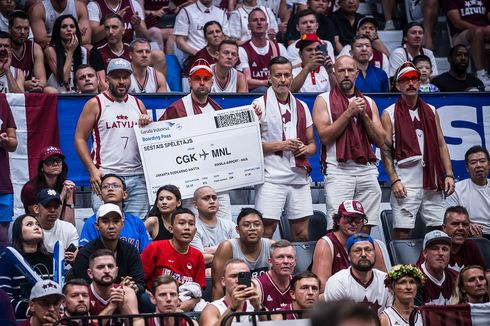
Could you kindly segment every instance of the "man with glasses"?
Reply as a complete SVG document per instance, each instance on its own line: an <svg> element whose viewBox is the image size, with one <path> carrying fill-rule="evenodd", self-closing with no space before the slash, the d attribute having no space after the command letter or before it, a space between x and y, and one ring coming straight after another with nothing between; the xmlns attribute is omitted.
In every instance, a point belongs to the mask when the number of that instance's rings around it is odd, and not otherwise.
<svg viewBox="0 0 490 326"><path fill-rule="evenodd" d="M443 222L444 210L443 199L454 192L454 179L449 152L440 126L439 117L434 107L428 104L419 97L418 92L420 85L420 73L411 62L406 62L400 66L396 75L396 88L400 91L401 95L397 102L384 110L381 120L385 131L385 143L382 149L383 164L391 185L392 194L390 202L392 208L395 239L408 239L410 232L414 227L418 211L427 227L441 229Z"/></svg>
<svg viewBox="0 0 490 326"><path fill-rule="evenodd" d="M373 51L372 42L368 36L364 35L358 35L351 41L351 54L357 63L359 71L356 81L356 88L365 93L384 92L389 92L389 81L386 72L370 63Z"/></svg>
<svg viewBox="0 0 490 326"><path fill-rule="evenodd" d="M87 271L89 267L89 262L91 255L99 249L109 249L114 255L118 269L117 272L116 282L132 288L140 299L145 292L144 287L144 274L139 252L136 248L127 242L119 239L120 234L125 222L124 216L118 205L109 203L101 205L96 214L96 227L100 233L99 237L87 244L79 250L72 269L71 275L67 275L67 279L74 278L83 278L88 282L92 281Z"/></svg>
<svg viewBox="0 0 490 326"><path fill-rule="evenodd" d="M92 187L92 207L95 212L102 203L101 197L101 179L104 174L114 173L122 177L126 183L128 195L125 204L125 211L143 218L148 211L148 197L142 164L133 127L136 126L143 127L152 121L142 101L128 94L131 81L130 77L132 72L131 63L121 58L117 58L110 61L107 67L107 74L106 79L109 85L109 89L89 100L85 105L78 122L75 134L75 147L79 156L89 173ZM93 140L91 153L89 150L88 142L89 135Z"/></svg>
<svg viewBox="0 0 490 326"><path fill-rule="evenodd" d="M362 202L369 222L362 228L366 232L370 232L371 226L380 224L379 217L381 198L381 191L378 181L377 159L373 150L372 145L379 147L383 145L385 136L382 128L376 103L369 97L363 95L354 85L359 72L357 63L351 56L339 56L335 62L335 72L336 86L329 92L320 94L315 101L312 115L316 130L321 143L321 163L324 176L327 216L329 227L332 227L332 218L338 207L344 200L356 200Z"/></svg>
<svg viewBox="0 0 490 326"><path fill-rule="evenodd" d="M213 83L213 71L207 61L203 59L197 59L190 70L188 81L191 92L187 95L173 103L167 108L164 113L158 120L161 121L201 114L209 113L222 109L220 105L209 96ZM231 219L231 207L230 198L228 192L222 192L217 194L221 206L218 212L218 217L221 218ZM183 200L182 206L187 208L192 209L192 199ZM196 215L197 211L193 211Z"/></svg>
<svg viewBox="0 0 490 326"><path fill-rule="evenodd" d="M61 305L65 298L65 297L62 293L61 287L55 282L51 280L43 280L38 282L37 282L31 290L29 306L30 318L19 324L21 326L54 325L56 321L60 319Z"/></svg>
<svg viewBox="0 0 490 326"><path fill-rule="evenodd" d="M126 189L126 185L124 181L120 176L113 174L105 174L101 180L101 198L104 204L111 203L117 205L123 213L124 217L124 223L119 238L127 242L135 247L141 253L151 241L151 238L142 220L137 216L135 216L123 210L123 205L124 201L128 196ZM79 247L81 247L98 238L99 238L100 234L96 226L96 214L94 214L85 221L80 237Z"/></svg>
<svg viewBox="0 0 490 326"><path fill-rule="evenodd" d="M325 288L326 283L330 277L338 272L347 268L351 265L347 248L347 241L350 236L360 232L367 221L367 217L361 202L354 200L346 200L339 206L338 211L333 217L334 224L333 231L329 232L318 241L315 247L311 271L317 275L321 282L321 293L323 293ZM374 247L376 252L375 267L383 272L387 271L383 255L378 243L374 242Z"/></svg>
<svg viewBox="0 0 490 326"><path fill-rule="evenodd" d="M384 284L386 273L374 268L376 257L374 241L372 237L363 233L358 233L350 236L347 241L347 250L351 263L350 267L339 272L328 279L325 289L324 296L327 302L333 301L350 300L363 303L370 307L374 312L380 312L384 309L392 304L393 299L389 291L386 291Z"/></svg>

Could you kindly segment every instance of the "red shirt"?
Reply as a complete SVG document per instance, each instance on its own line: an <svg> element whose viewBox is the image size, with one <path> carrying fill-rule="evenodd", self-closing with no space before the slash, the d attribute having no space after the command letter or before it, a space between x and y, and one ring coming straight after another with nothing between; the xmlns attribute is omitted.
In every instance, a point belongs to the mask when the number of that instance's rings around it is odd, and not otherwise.
<svg viewBox="0 0 490 326"><path fill-rule="evenodd" d="M0 147L0 194L13 194L13 189L10 177L9 159L8 152L4 148ZM6 94L2 94L0 98L0 134L5 132L9 129L12 128L16 129L16 125L10 108L5 95Z"/></svg>
<svg viewBox="0 0 490 326"><path fill-rule="evenodd" d="M181 284L192 282L198 283L203 289L206 285L205 278L205 269L204 256L199 250L189 246L186 254L179 253L173 248L169 240L152 241L145 249L141 255L142 265L143 265L145 282L148 289L152 289L152 283L158 276L165 275L171 275Z"/></svg>

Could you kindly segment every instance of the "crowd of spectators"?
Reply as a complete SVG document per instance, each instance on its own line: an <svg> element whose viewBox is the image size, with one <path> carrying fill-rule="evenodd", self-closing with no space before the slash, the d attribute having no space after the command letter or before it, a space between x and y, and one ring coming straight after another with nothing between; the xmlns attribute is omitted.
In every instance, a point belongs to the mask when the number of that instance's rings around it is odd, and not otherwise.
<svg viewBox="0 0 490 326"><path fill-rule="evenodd" d="M84 1L78 0L46 1L0 3L0 33L1 92L66 93L96 93L107 89L106 73L109 60L116 58L124 58L132 63L131 93L164 93L188 88L187 83L180 78L188 77L189 69L197 59L204 58L211 64L217 64L213 92L263 92L268 85L268 61L279 54L291 60L294 68L304 68L300 78L307 82L293 86L294 92L316 92L329 90L335 82L327 74L336 58L342 55L353 55L361 64L361 73L355 85L369 92L388 92L385 76L371 67L382 68L393 81L396 70L402 63L423 54L430 59L431 69L430 79L447 72L438 69L435 58L433 37L435 16L439 4L431 0L423 1L422 10L426 19L421 23L413 21L404 26L396 25L404 30L400 46L390 52L378 32L380 19L358 13L360 0L312 1L221 1L166 1L160 2L138 0ZM490 22L485 1L448 1L440 1L447 18L451 44L466 48L476 76L469 83L463 74L451 69L446 77L455 79L456 83L447 82L452 88L423 87L424 91L463 91L474 88L483 89L490 85L486 67L485 43L488 39ZM297 44L306 34L317 34L319 42L315 55L314 64L299 54L302 50ZM382 1L385 21L384 30L393 30L395 26L392 14L394 1ZM90 66L97 72L97 87L84 85L84 79ZM365 35L370 41L369 45L355 48L351 47L355 35ZM236 41L227 45L223 55L220 44L224 41ZM236 43L236 52L230 48ZM165 62L171 57L168 68ZM430 84L426 78L423 85ZM304 78L308 71L312 75Z"/></svg>
<svg viewBox="0 0 490 326"><path fill-rule="evenodd" d="M487 263L469 236L490 238L488 174L490 170L489 151L477 145L468 149L464 159L471 178L456 182L437 110L419 96L420 92L482 90L490 84L480 46L489 28L490 13L474 7L461 9L444 1L454 44L449 54L450 71L439 72L433 52L423 44L427 24L412 22L403 27L402 45L390 54L378 34L378 20L358 14L359 0L320 1L312 0L291 7L287 1L244 0L242 4L201 0L179 3L127 0L84 1L74 0L46 0L8 5L1 2L0 39L0 86L3 92L90 93L95 96L87 101L79 118L74 138L76 151L90 175L94 216L87 217L80 235L75 227L75 185L68 177L64 153L54 145L43 149L37 163L37 175L25 184L20 195L26 213L13 221L11 242L7 236L13 213L13 191L9 176L8 153L17 150L16 123L8 106L0 106L0 300L5 290L10 300L4 318L23 320L22 325L52 325L62 317L107 316L110 326L126 322L116 314L199 312L201 325L219 325L226 316L234 312L311 310L312 321L322 314L313 307L321 301L332 306L348 300L370 307L370 311L341 309L332 315L390 325L406 325L415 314L416 325L423 325L415 306L489 302L490 275ZM229 192L218 192L211 186L196 188L193 198L183 199L176 185L164 185L158 189L153 207L149 208L146 184L133 128L153 123L143 104L134 94L171 92L166 76L177 67L165 67L165 53L177 56L190 93L168 106L159 121L209 113L223 109L209 95L215 92L257 92L263 94L250 104L260 125L265 175L264 183L255 187L255 208L244 208L233 221ZM391 267L378 241L369 234L374 226L380 226L381 189L378 180L378 158L372 146L380 147L382 161L390 183L394 239L408 239L419 214L427 229L418 262ZM293 242L309 240L309 218L313 213L308 157L318 152L313 130L318 134L325 191L328 232L317 241L309 270L295 271L298 259ZM400 92L395 104L382 109L365 93L392 91ZM64 252L66 283L62 287L55 281L57 248ZM291 240L271 240L282 217L288 220ZM311 110L290 92L319 92ZM150 318L149 325L187 323L172 316ZM14 257L21 257L39 277L33 279ZM273 319L298 319L303 316L290 311ZM470 55L476 69L476 77L468 73ZM393 27L392 15L385 14L387 31ZM135 315L129 324L144 325L144 320ZM74 318L69 325L85 324ZM383 1L387 9L394 5Z"/></svg>

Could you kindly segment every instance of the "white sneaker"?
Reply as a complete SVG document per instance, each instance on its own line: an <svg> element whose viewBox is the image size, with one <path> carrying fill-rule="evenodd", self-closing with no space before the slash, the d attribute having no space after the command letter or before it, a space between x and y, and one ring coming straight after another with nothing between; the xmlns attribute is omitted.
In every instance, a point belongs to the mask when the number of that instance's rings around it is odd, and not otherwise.
<svg viewBox="0 0 490 326"><path fill-rule="evenodd" d="M490 86L490 80L489 76L485 74L486 75L481 75L476 77L481 80L485 87L486 86Z"/></svg>
<svg viewBox="0 0 490 326"><path fill-rule="evenodd" d="M389 20L385 22L385 25L384 30L387 31L391 30L395 30L395 26L393 20Z"/></svg>

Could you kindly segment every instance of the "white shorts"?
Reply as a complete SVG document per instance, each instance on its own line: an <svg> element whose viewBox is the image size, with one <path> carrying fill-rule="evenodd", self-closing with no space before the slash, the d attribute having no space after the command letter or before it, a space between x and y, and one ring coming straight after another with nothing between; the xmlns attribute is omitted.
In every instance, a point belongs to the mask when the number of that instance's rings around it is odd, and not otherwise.
<svg viewBox="0 0 490 326"><path fill-rule="evenodd" d="M337 175L327 174L324 178L328 229L333 228L333 215L338 212L338 208L343 201L348 200L358 200L362 204L368 220L367 225L373 226L380 225L380 218L379 220L381 197L381 189L378 182L377 176L373 174L362 175L358 176L354 175Z"/></svg>
<svg viewBox="0 0 490 326"><path fill-rule="evenodd" d="M219 206L217 214L217 217L220 218L228 220L232 220L232 216L231 207L230 197L228 192L219 192L218 194L217 192L219 202ZM193 198L189 198L187 199L183 199L182 202L182 207L189 209L194 213L197 218L198 214L197 208L194 207L193 202Z"/></svg>
<svg viewBox="0 0 490 326"><path fill-rule="evenodd" d="M293 185L277 184L266 182L263 184L255 186L255 209L260 211L265 219L280 220L283 209L286 215L289 220L299 219L305 217L313 215L313 209L310 185Z"/></svg>
<svg viewBox="0 0 490 326"><path fill-rule="evenodd" d="M394 228L413 229L415 225L416 216L419 211L426 226L440 226L443 224L443 220L445 209L443 203L443 192L434 190L425 190L421 188L407 188L407 197L401 199L395 198L392 193L390 200L393 214L393 224Z"/></svg>

